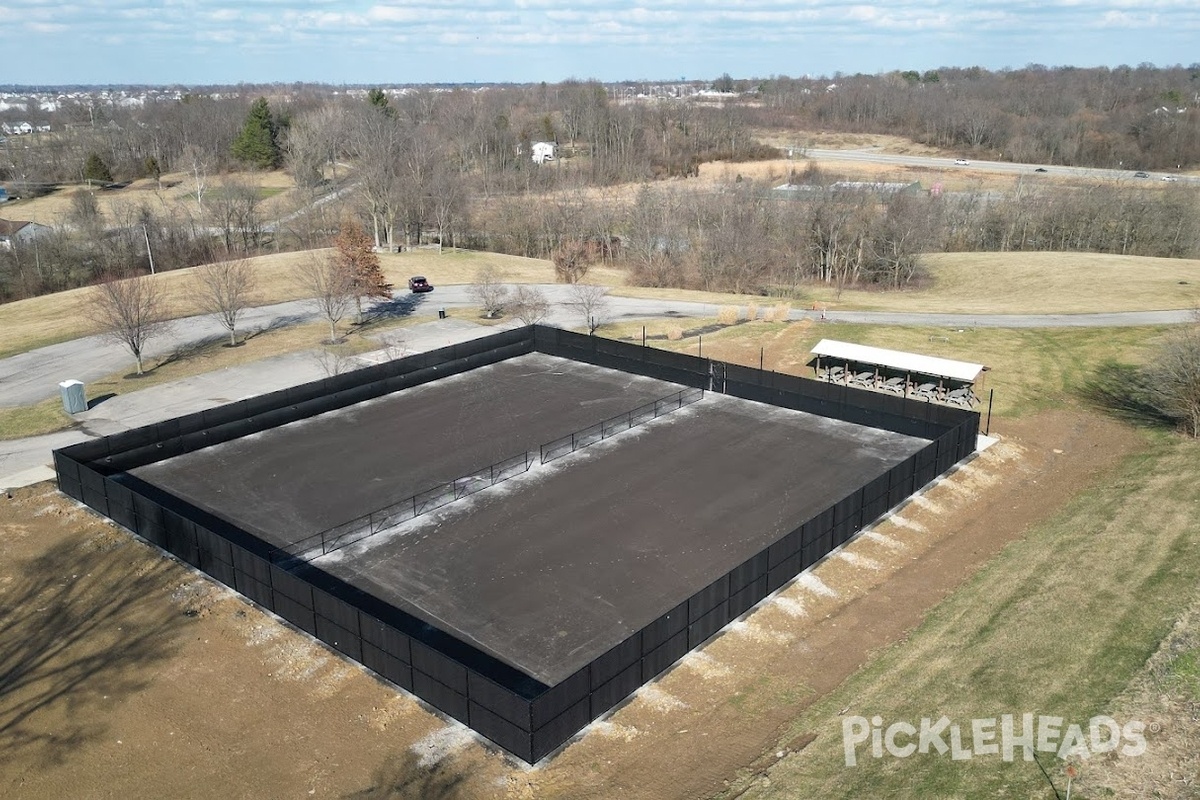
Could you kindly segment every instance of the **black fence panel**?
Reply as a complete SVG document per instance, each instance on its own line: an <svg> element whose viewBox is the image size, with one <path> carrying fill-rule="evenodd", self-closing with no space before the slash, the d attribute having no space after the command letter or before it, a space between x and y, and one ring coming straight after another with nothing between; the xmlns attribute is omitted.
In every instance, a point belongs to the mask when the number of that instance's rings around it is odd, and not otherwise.
<svg viewBox="0 0 1200 800"><path fill-rule="evenodd" d="M158 441L157 429L155 425L147 425L113 435L109 440L109 448L112 453L120 453L153 444Z"/></svg>
<svg viewBox="0 0 1200 800"><path fill-rule="evenodd" d="M706 614L689 625L688 634L689 648L693 649L719 631L732 618L729 613L727 600L719 603Z"/></svg>
<svg viewBox="0 0 1200 800"><path fill-rule="evenodd" d="M199 549L197 543L194 524L191 520L169 511L164 511L164 523L166 530L166 549L193 566L200 567Z"/></svg>
<svg viewBox="0 0 1200 800"><path fill-rule="evenodd" d="M236 579L235 574L236 570L232 566L219 561L213 561L202 565L203 571L226 586L234 588Z"/></svg>
<svg viewBox="0 0 1200 800"><path fill-rule="evenodd" d="M642 630L642 637L643 655L649 654L680 633L685 632L688 624L688 602L685 601L657 619Z"/></svg>
<svg viewBox="0 0 1200 800"><path fill-rule="evenodd" d="M726 574L692 596L688 601L689 617L689 624L694 623L702 617L708 614L729 598L729 575Z"/></svg>
<svg viewBox="0 0 1200 800"><path fill-rule="evenodd" d="M364 641L362 645L363 661L364 665L385 679L408 691L413 691L412 672L409 664L388 654Z"/></svg>
<svg viewBox="0 0 1200 800"><path fill-rule="evenodd" d="M816 563L820 556L816 555L815 546L791 556L772 568L768 572L766 589L768 593L773 592L782 587L803 570Z"/></svg>
<svg viewBox="0 0 1200 800"><path fill-rule="evenodd" d="M557 717L534 731L532 738L532 751L529 760L532 764L551 753L599 715L592 713L590 699L586 698L569 708Z"/></svg>
<svg viewBox="0 0 1200 800"><path fill-rule="evenodd" d="M612 678L638 662L642 654L641 631L639 631L590 663L590 681L593 691L603 684L609 682Z"/></svg>
<svg viewBox="0 0 1200 800"><path fill-rule="evenodd" d="M357 661L361 661L361 640L358 633L347 629L319 614L315 614L316 636L326 643L344 654Z"/></svg>
<svg viewBox="0 0 1200 800"><path fill-rule="evenodd" d="M590 682L590 665L586 665L575 673L552 687L550 687L530 702L530 713L532 725L535 730L539 729L582 702L585 709L589 708Z"/></svg>
<svg viewBox="0 0 1200 800"><path fill-rule="evenodd" d="M79 463L91 462L103 457L109 455L109 441L106 437L98 438L68 446L59 450L65 456Z"/></svg>
<svg viewBox="0 0 1200 800"><path fill-rule="evenodd" d="M157 502L138 493L134 495L134 501L137 526L133 529L143 538L157 546L164 547L166 543L166 532L163 520L163 509Z"/></svg>
<svg viewBox="0 0 1200 800"><path fill-rule="evenodd" d="M729 591L732 596L766 575L769 564L768 551L763 551L732 570L729 574Z"/></svg>
<svg viewBox="0 0 1200 800"><path fill-rule="evenodd" d="M415 669L435 679L440 683L461 694L466 694L468 690L466 667L419 641L411 641L412 655L412 664Z"/></svg>
<svg viewBox="0 0 1200 800"><path fill-rule="evenodd" d="M256 580L244 573L234 569L234 589L265 609L273 611L273 593L269 585Z"/></svg>
<svg viewBox="0 0 1200 800"><path fill-rule="evenodd" d="M284 619L313 636L320 636L316 621L316 615L309 607L276 590L273 596L273 607L275 612Z"/></svg>
<svg viewBox="0 0 1200 800"><path fill-rule="evenodd" d="M774 568L800 550L803 540L803 528L799 528L786 535L768 548L768 569Z"/></svg>
<svg viewBox="0 0 1200 800"><path fill-rule="evenodd" d="M65 480L78 484L80 481L78 464L74 459L67 455L64 450L58 450L53 452L52 456L57 479L60 481Z"/></svg>
<svg viewBox="0 0 1200 800"><path fill-rule="evenodd" d="M642 662L642 678L643 682L649 681L663 672L689 652L688 631L684 628L671 637L658 647L643 657Z"/></svg>
<svg viewBox="0 0 1200 800"><path fill-rule="evenodd" d="M593 719L607 712L635 691L641 684L641 659L639 658L630 666L618 673L605 683L593 689L591 693L591 715Z"/></svg>
<svg viewBox="0 0 1200 800"><path fill-rule="evenodd" d="M412 672L412 691L419 697L448 715L464 723L469 725L468 698L415 668Z"/></svg>
<svg viewBox="0 0 1200 800"><path fill-rule="evenodd" d="M277 595L281 594L302 605L310 611L318 610L314 599L314 593L319 591L314 589L310 583L275 565L269 565L270 582ZM333 619L343 627L356 630L357 624L352 626L346 620L336 618L321 611L328 618ZM328 597L321 592L322 597Z"/></svg>
<svg viewBox="0 0 1200 800"><path fill-rule="evenodd" d="M369 643L382 652L406 664L411 664L412 660L410 638L393 627L364 612L360 612L360 629L363 640Z"/></svg>
<svg viewBox="0 0 1200 800"><path fill-rule="evenodd" d="M469 712L470 727L506 750L530 762L534 761L532 741L533 737L530 732L521 728L479 703L472 697L469 701Z"/></svg>
<svg viewBox="0 0 1200 800"><path fill-rule="evenodd" d="M734 619L740 616L767 596L768 575L764 573L739 591L731 595L728 608L729 619Z"/></svg>
<svg viewBox="0 0 1200 800"><path fill-rule="evenodd" d="M525 698L520 697L504 687L470 669L467 676L468 696L472 702L486 708L493 714L503 719L507 723L528 734L533 728L531 705Z"/></svg>
<svg viewBox="0 0 1200 800"><path fill-rule="evenodd" d="M345 629L352 631L355 636L359 636L359 613L357 609L340 598L334 597L321 589L313 588L312 592L314 609L318 614L335 623ZM425 670L436 677L437 673Z"/></svg>

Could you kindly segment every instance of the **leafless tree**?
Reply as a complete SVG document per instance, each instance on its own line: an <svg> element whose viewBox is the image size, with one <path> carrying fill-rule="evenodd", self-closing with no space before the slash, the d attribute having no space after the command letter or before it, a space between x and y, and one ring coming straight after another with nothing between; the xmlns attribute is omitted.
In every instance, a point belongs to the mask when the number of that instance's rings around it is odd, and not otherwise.
<svg viewBox="0 0 1200 800"><path fill-rule="evenodd" d="M192 180L191 193L196 199L197 206L200 210L204 209L203 201L208 189L210 172L212 168L210 156L201 149L195 145L189 144L184 147L179 159L179 162L188 173Z"/></svg>
<svg viewBox="0 0 1200 800"><path fill-rule="evenodd" d="M128 348L136 361L138 375L142 375L144 350L147 342L167 329L169 312L166 300L156 277L145 275L123 277L110 275L109 278L92 289L89 306L92 319L102 334Z"/></svg>
<svg viewBox="0 0 1200 800"><path fill-rule="evenodd" d="M1151 402L1164 416L1178 421L1190 436L1200 439L1200 318L1195 322L1182 329L1172 333L1152 357L1152 361L1145 369L1146 388Z"/></svg>
<svg viewBox="0 0 1200 800"><path fill-rule="evenodd" d="M312 356L327 377L335 377L358 368L361 366L355 358L330 346L323 346L312 352Z"/></svg>
<svg viewBox="0 0 1200 800"><path fill-rule="evenodd" d="M505 308L509 292L508 287L501 283L498 272L493 266L484 266L476 272L475 279L468 289L471 298L481 306L484 318L496 318Z"/></svg>
<svg viewBox="0 0 1200 800"><path fill-rule="evenodd" d="M236 331L238 319L246 309L252 306L255 300L256 279L251 265L246 260L234 260L215 263L198 267L194 276L196 292L200 306L205 313L213 316L229 331L231 347L237 345Z"/></svg>
<svg viewBox="0 0 1200 800"><path fill-rule="evenodd" d="M531 286L522 285L517 288L513 295L512 315L526 325L532 325L540 323L548 317L551 310L549 301L541 290Z"/></svg>
<svg viewBox="0 0 1200 800"><path fill-rule="evenodd" d="M323 170L329 154L324 126L324 115L317 113L301 116L294 120L287 130L284 148L288 168L295 180L298 187L303 189L317 187L323 180Z"/></svg>
<svg viewBox="0 0 1200 800"><path fill-rule="evenodd" d="M257 185L245 179L231 177L226 179L218 192L214 192L211 210L214 220L221 229L227 252L251 253L258 250L264 235L264 222L261 211L262 199Z"/></svg>
<svg viewBox="0 0 1200 800"><path fill-rule="evenodd" d="M576 284L585 277L590 265L590 255L587 243L579 239L566 239L551 251L550 255L555 268L556 276L560 282Z"/></svg>
<svg viewBox="0 0 1200 800"><path fill-rule="evenodd" d="M311 298L311 302L317 313L329 323L330 343L338 342L336 327L355 305L354 275L341 265L331 252L315 252L300 262L295 268L297 281Z"/></svg>
<svg viewBox="0 0 1200 800"><path fill-rule="evenodd" d="M594 334L597 329L611 320L612 310L608 298L608 289L603 286L584 284L573 284L570 289L570 300L567 305L579 314L583 319L588 329L588 334Z"/></svg>
<svg viewBox="0 0 1200 800"><path fill-rule="evenodd" d="M373 107L362 107L347 116L347 147L357 163L357 175L360 193L371 219L376 248L395 245L394 227L402 205L402 185L399 174L403 166L403 133L393 117Z"/></svg>

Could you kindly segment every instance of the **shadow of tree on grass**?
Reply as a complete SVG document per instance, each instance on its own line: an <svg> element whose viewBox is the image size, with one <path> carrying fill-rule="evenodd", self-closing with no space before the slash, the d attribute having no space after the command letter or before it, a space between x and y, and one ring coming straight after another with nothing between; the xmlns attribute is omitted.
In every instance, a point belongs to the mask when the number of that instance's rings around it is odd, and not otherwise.
<svg viewBox="0 0 1200 800"><path fill-rule="evenodd" d="M105 734L107 710L126 696L143 688L152 678L157 666L178 651L177 637L187 623L180 611L167 599L166 588L180 576L170 562L143 551L131 541L109 541L113 546L98 547L104 536L88 540L73 539L53 546L37 558L5 568L14 578L0 595L0 763L17 760L46 765L63 762L75 749Z"/></svg>
<svg viewBox="0 0 1200 800"><path fill-rule="evenodd" d="M1148 427L1171 429L1176 428L1176 421L1164 413L1152 402L1148 376L1144 370L1138 366L1111 361L1106 361L1097 366L1091 378L1082 385L1078 392L1082 399L1091 405L1131 424Z"/></svg>
<svg viewBox="0 0 1200 800"><path fill-rule="evenodd" d="M416 753L406 752L388 760L372 774L372 787L345 796L345 800L454 800L464 796L463 791L466 774L452 772L444 760L429 766L421 766Z"/></svg>

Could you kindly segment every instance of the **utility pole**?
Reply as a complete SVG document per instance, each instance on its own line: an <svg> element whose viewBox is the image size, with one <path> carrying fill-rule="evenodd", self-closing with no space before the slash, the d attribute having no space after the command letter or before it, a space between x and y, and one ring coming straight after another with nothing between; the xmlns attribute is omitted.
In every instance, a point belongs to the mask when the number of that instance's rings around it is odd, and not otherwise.
<svg viewBox="0 0 1200 800"><path fill-rule="evenodd" d="M151 274L155 275L155 267L146 223L142 224L147 251Z"/></svg>

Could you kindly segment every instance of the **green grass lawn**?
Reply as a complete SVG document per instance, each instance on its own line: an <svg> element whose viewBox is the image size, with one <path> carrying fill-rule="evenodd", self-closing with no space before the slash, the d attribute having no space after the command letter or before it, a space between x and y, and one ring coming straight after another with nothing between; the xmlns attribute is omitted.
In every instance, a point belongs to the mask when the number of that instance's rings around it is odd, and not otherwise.
<svg viewBox="0 0 1200 800"><path fill-rule="evenodd" d="M1011 329L982 328L959 330L940 328L811 323L807 322L771 323L759 322L731 326L702 336L703 356L756 367L761 355L768 369L812 377L813 371L807 367L811 349L820 339L827 338L984 364L987 368L980 393L986 403L988 390L995 390L994 416L1015 416L1079 402L1077 394L1099 364L1109 360L1137 363L1169 327ZM680 340L650 340L652 346L696 354L702 345L698 336ZM715 320L655 321L647 327L648 335L662 335L670 327L701 328ZM641 338L641 323L626 323L601 329L605 336Z"/></svg>
<svg viewBox="0 0 1200 800"><path fill-rule="evenodd" d="M1094 488L1073 499L1063 512L1012 544L936 608L907 640L888 649L836 690L799 715L780 742L811 732L818 736L808 748L784 758L768 772L769 784L749 774L726 796L753 799L815 797L934 798L1054 796L1036 764L989 755L958 761L938 754L872 758L869 744L859 748L856 767L846 767L841 728L846 716L881 717L885 724L945 716L968 727L972 719L1027 712L1057 716L1085 726L1093 715L1113 713L1113 701L1142 668L1196 594L1200 566L1200 445L1162 433L1147 434L1145 447ZM1040 756L1061 790L1065 785L1063 763L1052 754ZM1194 680L1195 651L1175 662L1180 681Z"/></svg>

